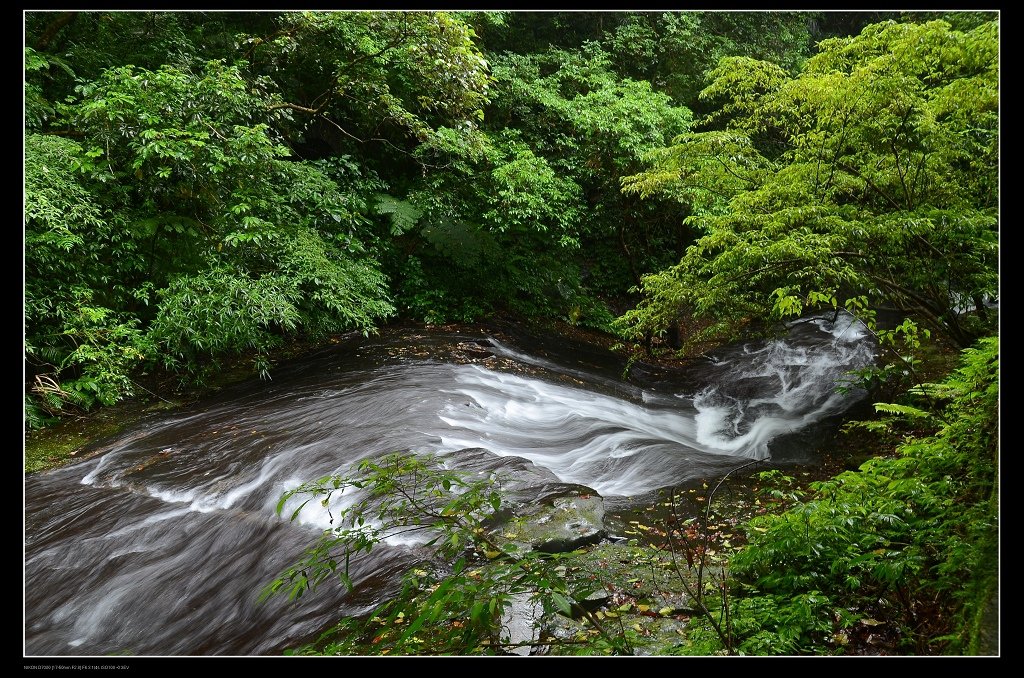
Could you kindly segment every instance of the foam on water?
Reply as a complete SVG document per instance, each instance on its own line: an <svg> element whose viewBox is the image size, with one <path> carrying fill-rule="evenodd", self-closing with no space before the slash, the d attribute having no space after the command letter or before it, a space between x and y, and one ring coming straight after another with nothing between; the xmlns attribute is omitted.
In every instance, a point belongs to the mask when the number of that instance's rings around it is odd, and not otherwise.
<svg viewBox="0 0 1024 678"><path fill-rule="evenodd" d="M851 316L842 313L835 324L824 318L812 319L812 325L832 339L800 343L788 338L744 346L734 357L714 363L712 384L695 394L679 394L673 408L662 407L666 398L641 391L638 403L570 386L489 370L477 365L461 366L456 373L458 399L449 400L439 416L452 430L440 433L443 451L480 446L498 455L523 457L554 472L563 481L590 485L603 494L632 495L668 484L662 470L667 457L684 456L688 453L760 459L767 458L771 441L841 411L852 399L836 389L848 381L847 372L867 365L873 357L873 347L863 340L867 329ZM533 358L529 364L542 365L545 361ZM515 352L503 348L503 353L515 357ZM627 466L611 460L629 460Z"/></svg>

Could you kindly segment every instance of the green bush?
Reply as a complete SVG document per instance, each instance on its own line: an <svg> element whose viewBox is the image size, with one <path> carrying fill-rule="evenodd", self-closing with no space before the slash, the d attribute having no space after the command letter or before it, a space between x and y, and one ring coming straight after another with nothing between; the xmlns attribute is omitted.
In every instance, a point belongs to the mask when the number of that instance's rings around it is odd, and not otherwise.
<svg viewBox="0 0 1024 678"><path fill-rule="evenodd" d="M895 627L905 651L918 653L965 652L976 645L977 628L971 627L997 584L998 340L991 338L964 352L960 368L942 383L922 386L915 390L920 400L946 404L934 413L938 426L931 435L908 436L895 457L875 457L856 470L813 485L814 496L782 514L757 517L747 525L749 545L732 560L733 575L745 585L741 601L734 606L740 651L755 653L825 653L842 651L845 629L860 619L863 624L877 624L879 619ZM884 410L898 412L907 409L882 406Z"/></svg>

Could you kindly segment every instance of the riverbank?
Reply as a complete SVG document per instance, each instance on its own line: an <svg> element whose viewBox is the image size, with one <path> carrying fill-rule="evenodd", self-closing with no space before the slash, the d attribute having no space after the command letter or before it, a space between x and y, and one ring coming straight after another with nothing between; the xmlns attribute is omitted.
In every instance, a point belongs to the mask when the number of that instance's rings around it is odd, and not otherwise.
<svg viewBox="0 0 1024 678"><path fill-rule="evenodd" d="M110 406L102 406L87 412L69 413L59 422L41 429L26 431L24 438L24 470L26 474L49 470L102 454L109 449L101 443L149 416L172 411L203 400L230 386L258 378L252 366L251 356L241 355L222 361L222 368L201 384L186 384L174 375L160 372L135 376L138 380L135 395ZM282 347L274 357L273 364L277 365L301 358L325 347L339 342L348 335L336 335L317 341L297 340Z"/></svg>
<svg viewBox="0 0 1024 678"><path fill-rule="evenodd" d="M184 384L175 376L161 372L136 376L138 383L135 395L110 406L100 407L87 412L69 412L61 421L41 429L26 431L24 438L24 473L34 473L52 469L101 454L107 449L101 443L148 416L180 408L206 398L231 385L257 378L251 364L251 356L241 355L222 361L224 367L202 384ZM415 328L428 332L444 332L471 335L514 333L523 336L523 332L516 328L528 329L525 335L539 337L546 333L554 344L570 341L580 347L610 350L617 340L611 335L555 320L529 323L521 319L503 316L478 324L462 324L430 325L403 320L391 323L380 328L383 335ZM273 379L276 367L353 337L351 333L326 337L318 341L298 340L285 345L274 355L269 384ZM467 362L478 356L453 351L450 357L455 362ZM409 347L406 352L413 355L416 347Z"/></svg>

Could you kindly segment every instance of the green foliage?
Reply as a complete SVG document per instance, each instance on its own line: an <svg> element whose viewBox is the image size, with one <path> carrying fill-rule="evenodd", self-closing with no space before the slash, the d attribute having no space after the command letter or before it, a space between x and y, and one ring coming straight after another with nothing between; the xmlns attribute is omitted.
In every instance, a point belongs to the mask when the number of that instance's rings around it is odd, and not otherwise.
<svg viewBox="0 0 1024 678"><path fill-rule="evenodd" d="M551 231L560 234L559 246L579 246L573 234L579 219L580 188L571 180L558 176L545 159L537 156L530 149L514 144L509 156L498 161L490 174L490 191L492 208L483 214L483 220L490 228L499 232Z"/></svg>
<svg viewBox="0 0 1024 678"><path fill-rule="evenodd" d="M74 74L66 61L55 56L43 53L29 47L25 47L24 67L26 78L24 86L25 102L25 126L27 131L36 132L42 129L55 113L55 109L52 103L47 97L44 88L45 80L50 77L50 69L56 66L66 74L74 78Z"/></svg>
<svg viewBox="0 0 1024 678"><path fill-rule="evenodd" d="M202 365L201 357L252 352L262 375L266 378L268 350L279 344L282 336L302 328L313 336L355 328L367 332L373 329L375 320L390 314L394 310L384 298L385 288L383 276L373 267L349 259L308 229L300 229L293 237L276 242L275 253L265 251L265 256L273 256L278 271L253 278L233 268L215 267L197 274L178 277L160 293L159 311L150 328L149 336L160 348L160 354L167 367L188 369L194 372Z"/></svg>
<svg viewBox="0 0 1024 678"><path fill-rule="evenodd" d="M390 316L395 310L387 299L386 280L374 261L356 259L340 247L327 241L316 232L309 228L298 230L292 237L284 241L275 258L300 311L304 330L313 337L354 329L367 333L373 330L378 319ZM358 242L348 241L349 249L354 249Z"/></svg>
<svg viewBox="0 0 1024 678"><path fill-rule="evenodd" d="M964 352L961 367L937 388L949 396L944 411L932 413L915 407L888 405L884 411L937 423L935 433L908 436L895 457L875 457L856 471L813 485L814 495L782 514L756 518L747 525L749 546L732 559L733 575L748 586L733 608L740 650L755 654L823 653L841 652L851 626L889 623L909 652L967 652L977 631L971 623L988 602L997 567L998 341L993 337Z"/></svg>
<svg viewBox="0 0 1024 678"><path fill-rule="evenodd" d="M654 148L686 129L690 120L690 110L673 103L669 97L653 89L649 82L618 78L612 70L610 57L596 45L589 45L578 53L554 49L544 53L526 56L507 55L493 64L497 91L502 96L495 114L498 122L516 117L524 132L544 155L552 154L559 161L556 167L580 178L581 182L615 185L619 177L637 164L645 152Z"/></svg>
<svg viewBox="0 0 1024 678"><path fill-rule="evenodd" d="M531 316L559 316L607 328L607 313L594 292L621 291L630 281L630 268L639 262L621 258L620 242L636 238L627 224L643 219L646 231L650 208L633 209L615 189L620 175L639 166L639 157L686 127L690 113L651 88L648 83L618 79L601 49L592 47L583 53L552 49L538 56L497 55L492 59L495 83L484 132L475 146L449 146L441 156L423 155L435 162L444 159L444 168L416 181L405 199L421 211L419 247L408 246L415 260L401 265L407 276L400 281L402 303L418 318L464 319L496 307ZM615 273L584 278L581 259L596 259L599 263L584 262L588 268L606 267ZM631 259L641 259L660 245L660 232Z"/></svg>
<svg viewBox="0 0 1024 678"><path fill-rule="evenodd" d="M420 256L429 261L433 260L432 273L429 277L424 270L423 261L420 257L412 256L405 261L401 271L402 281L398 299L398 303L404 312L429 324L441 324L452 321L471 322L493 309L489 302L465 289L470 282L470 272L451 264L447 257L442 258L427 252ZM431 229L431 234L444 239L455 233L466 230L453 226L449 228ZM470 245L475 244L475 240L469 240Z"/></svg>
<svg viewBox="0 0 1024 678"><path fill-rule="evenodd" d="M487 103L489 79L486 61L475 46L473 30L454 14L442 12L286 12L275 18L279 28L268 36L251 35L243 39L254 70L277 80L291 106L282 109L305 120L309 114L331 120L336 129L355 136L377 133L382 126L396 129L400 135L421 143L444 139L443 129L471 132L483 117L482 108ZM296 131L301 134L309 127L302 123Z"/></svg>
<svg viewBox="0 0 1024 678"><path fill-rule="evenodd" d="M69 252L85 246L84 233L103 228L100 209L82 183L80 175L74 169L84 161L82 148L74 142L56 137L32 134L26 137L25 164L25 210L27 259L31 266L40 267L33 273L63 265L70 275L72 267L64 263ZM46 284L39 276L32 275L32 284Z"/></svg>
<svg viewBox="0 0 1024 678"><path fill-rule="evenodd" d="M735 622L734 634L743 639L739 646L739 653L750 655L778 655L833 654L832 648L823 648L819 639L828 636L835 628L846 629L855 621L854 617L835 605L831 598L818 591L813 590L796 595L766 595L736 599L733 603L732 611Z"/></svg>
<svg viewBox="0 0 1024 678"><path fill-rule="evenodd" d="M141 361L143 343L135 319L110 307L94 289L104 281L102 243L112 235L110 226L83 181L81 171L90 161L79 145L65 139L35 134L26 137L25 172L25 236L26 272L25 303L26 359L32 400L27 411L30 427L47 421L46 413L58 413L70 405L84 410L97 403L110 404L134 390L128 373Z"/></svg>
<svg viewBox="0 0 1024 678"><path fill-rule="evenodd" d="M268 216L257 211L271 195L270 183L276 160L289 152L275 140L269 126L268 97L251 88L238 68L211 61L196 72L166 65L156 72L128 66L106 70L98 80L78 87L82 101L68 111L94 147L101 149L105 161L95 169L101 182L120 181L128 185L122 196L133 208L148 212L158 211L165 220L175 215L187 222L177 246L198 247L212 228L227 236L232 230L261 231Z"/></svg>
<svg viewBox="0 0 1024 678"><path fill-rule="evenodd" d="M198 369L201 364L199 356L242 352L253 348L264 361L266 352L280 340L273 330L281 332L295 330L299 314L285 292L281 278L266 276L256 280L229 270L214 270L195 275L179 277L161 292L160 310L150 329L150 336L162 349L162 358L168 367Z"/></svg>
<svg viewBox="0 0 1024 678"><path fill-rule="evenodd" d="M816 12L711 12L693 11L671 12L553 12L481 13L471 18L488 49L495 53L538 54L553 46L572 51L595 43L608 54L618 77L650 81L653 86L682 104L691 105L704 82L704 74L724 56L740 55L773 61L792 71L807 57L812 48L811 29L827 15Z"/></svg>
<svg viewBox="0 0 1024 678"><path fill-rule="evenodd" d="M134 318L94 304L91 289L75 286L71 291L72 299L57 303L55 314L60 323L59 334L39 337L48 342L43 345L26 344L26 358L38 369L31 390L37 400L30 403L27 423L33 428L47 420L40 412L58 413L70 406L86 411L96 404L109 405L134 392L134 384L129 375L142 361L148 348Z"/></svg>
<svg viewBox="0 0 1024 678"><path fill-rule="evenodd" d="M659 194L690 202L697 208L690 222L706 231L677 265L643 279L644 300L619 322L624 335L635 338L660 330L685 311L706 318L708 329L700 339L734 337L753 321L775 318L798 310L777 301L806 298L829 289L837 291L840 303L863 295L919 314L930 328L965 346L984 331L983 299L997 295L996 153L998 148L996 26L990 22L963 34L940 21L921 24L881 24L868 27L859 37L825 40L797 77L789 79L774 65L741 58L723 59L702 97L725 100L708 120L726 129L683 135L671 147L650 155L651 169L623 180L623 191L644 196ZM967 317L957 310L969 298L979 310Z"/></svg>
<svg viewBox="0 0 1024 678"><path fill-rule="evenodd" d="M57 315L64 320L63 337L77 346L57 366L61 372L72 369L81 376L61 382L61 388L67 395L67 399L84 410L97 403L109 405L134 392L134 386L129 374L141 361L147 348L135 319L126 314L120 314L103 307L91 305L91 291L76 287L74 301L58 306Z"/></svg>
<svg viewBox="0 0 1024 678"><path fill-rule="evenodd" d="M498 543L487 527L487 520L503 507L498 478L477 478L445 469L435 458L394 454L360 462L354 475L325 477L286 492L277 504L277 512L297 519L308 504L315 503L328 510L332 525L302 559L265 587L260 599L285 592L293 601L326 580L337 576L350 590L359 585L350 578L351 559L373 550L391 536L422 533L433 550L431 557L405 574L401 591L395 598L377 607L368 617L347 618L313 645L300 648L296 654L496 654L512 649L500 632L500 621L513 596L524 595L550 613L584 616L601 632L609 649L621 652L628 650L621 638L605 633L597 619L577 603L593 591L587 584L569 581L557 570L557 560L531 550L521 550L514 542Z"/></svg>
<svg viewBox="0 0 1024 678"><path fill-rule="evenodd" d="M783 71L793 72L809 54L811 46L809 25L814 13L773 12L689 12L627 13L614 29L606 33L605 44L625 76L646 78L679 101L692 103L705 82L706 73L725 57L738 56L769 61L779 65Z"/></svg>
<svg viewBox="0 0 1024 678"><path fill-rule="evenodd" d="M375 261L368 259L358 236L370 223L369 194L380 187L371 174L352 171L342 162L299 163L282 160L288 153L273 130L274 106L261 81L249 82L239 68L214 61L188 70L167 65L154 72L130 66L114 68L78 88L80 99L62 105L63 112L84 136L81 144L46 135L29 135L26 147L26 352L36 374L33 388L52 411L61 400L85 408L95 403L108 404L133 391L128 373L145 357L171 369L201 375L211 358L249 351L260 374L267 375L269 351L283 336L301 331L311 336L353 329L369 332L377 320L392 314L386 282Z"/></svg>

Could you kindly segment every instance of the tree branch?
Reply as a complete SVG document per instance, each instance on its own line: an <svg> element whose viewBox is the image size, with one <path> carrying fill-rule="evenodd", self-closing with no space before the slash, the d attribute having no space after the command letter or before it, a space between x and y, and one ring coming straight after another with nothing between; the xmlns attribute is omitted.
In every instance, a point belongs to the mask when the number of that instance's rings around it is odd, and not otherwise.
<svg viewBox="0 0 1024 678"><path fill-rule="evenodd" d="M320 108L315 109L288 102L282 102L280 103L272 104L266 107L266 111L270 111L284 109L291 109L315 115L320 114Z"/></svg>
<svg viewBox="0 0 1024 678"><path fill-rule="evenodd" d="M902 211L903 207L883 191L868 178L859 172L857 169L845 163L840 162L836 164L841 168L865 182L865 184L879 195L885 199L898 210Z"/></svg>

